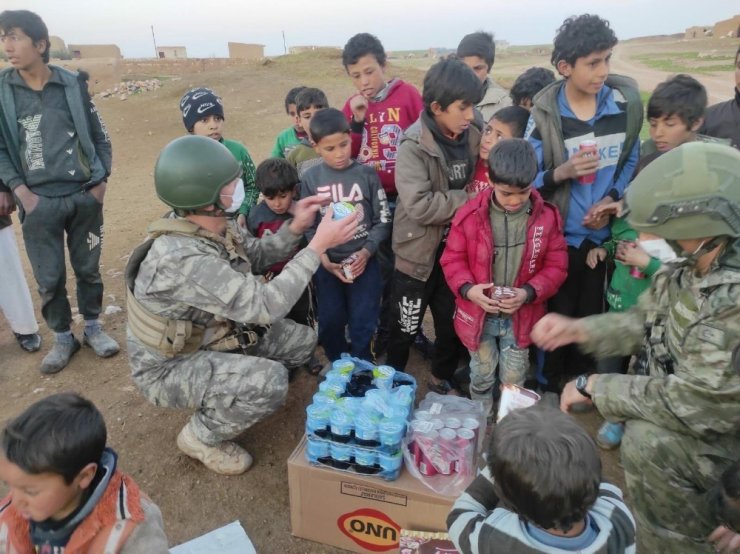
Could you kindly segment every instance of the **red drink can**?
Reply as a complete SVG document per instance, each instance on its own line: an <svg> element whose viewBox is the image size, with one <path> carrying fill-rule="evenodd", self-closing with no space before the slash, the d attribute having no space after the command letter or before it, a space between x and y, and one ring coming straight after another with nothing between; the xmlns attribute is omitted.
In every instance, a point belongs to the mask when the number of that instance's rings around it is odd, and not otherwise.
<svg viewBox="0 0 740 554"><path fill-rule="evenodd" d="M434 463L437 473L444 475L450 475L454 470L456 459L455 444L457 437L455 429L445 428L439 431L439 439L440 447L438 451L438 455L434 457Z"/></svg>
<svg viewBox="0 0 740 554"><path fill-rule="evenodd" d="M589 157L598 156L597 149L597 144L595 140L587 139L589 140L583 140L579 145L579 151L590 151L591 153ZM590 174L581 176L578 179L579 184L584 185L591 185L594 183L596 176L596 172Z"/></svg>
<svg viewBox="0 0 740 554"><path fill-rule="evenodd" d="M461 428L457 430L455 443L457 454L457 460L455 464L455 472L466 475L471 473L476 440L475 431L465 428Z"/></svg>
<svg viewBox="0 0 740 554"><path fill-rule="evenodd" d="M469 417L471 418L465 418L462 423L462 428L467 429L473 431L476 439L476 445L479 435L480 425L479 421L475 418Z"/></svg>
<svg viewBox="0 0 740 554"><path fill-rule="evenodd" d="M419 450L419 453L416 459L416 464L419 471L423 475L429 477L433 476L437 474L437 472L434 466L428 458L424 454L423 450Z"/></svg>
<svg viewBox="0 0 740 554"><path fill-rule="evenodd" d="M462 425L462 423L460 419L456 417L449 417L445 419L445 427L456 430L457 429L459 429Z"/></svg>

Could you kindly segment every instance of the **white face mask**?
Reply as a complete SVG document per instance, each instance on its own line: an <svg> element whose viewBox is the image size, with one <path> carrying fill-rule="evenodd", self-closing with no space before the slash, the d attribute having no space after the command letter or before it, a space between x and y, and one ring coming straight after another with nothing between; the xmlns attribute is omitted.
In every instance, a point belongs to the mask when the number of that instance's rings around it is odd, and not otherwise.
<svg viewBox="0 0 740 554"><path fill-rule="evenodd" d="M649 240L643 240L639 241L640 246L642 247L649 256L656 258L663 263L671 262L677 259L677 256L673 249L664 239L651 239Z"/></svg>
<svg viewBox="0 0 740 554"><path fill-rule="evenodd" d="M232 200L231 205L223 210L227 213L232 214L237 213L245 198L244 184L241 178L237 181L234 191L232 195L224 194L222 193L223 196L231 196Z"/></svg>

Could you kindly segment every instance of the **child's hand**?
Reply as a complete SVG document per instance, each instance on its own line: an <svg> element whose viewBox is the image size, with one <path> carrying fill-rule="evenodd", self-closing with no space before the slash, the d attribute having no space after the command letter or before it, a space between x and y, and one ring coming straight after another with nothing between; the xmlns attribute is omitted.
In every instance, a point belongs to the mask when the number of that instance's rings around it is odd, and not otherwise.
<svg viewBox="0 0 740 554"><path fill-rule="evenodd" d="M350 103L349 105L352 112L354 121L358 123L363 122L365 118L368 107L368 100L361 94L357 94L350 99Z"/></svg>
<svg viewBox="0 0 740 554"><path fill-rule="evenodd" d="M320 257L322 265L325 270L337 277L340 281L344 283L350 284L354 281L349 280L345 277L344 272L340 264L334 263L329 260L328 256L324 253Z"/></svg>
<svg viewBox="0 0 740 554"><path fill-rule="evenodd" d="M491 283L483 284L476 284L469 289L467 293L467 299L482 308L486 313L499 313L499 306L498 301L490 297L490 291L494 285Z"/></svg>
<svg viewBox="0 0 740 554"><path fill-rule="evenodd" d="M237 224L238 224L240 228L245 229L247 228L247 218L245 214L239 214L237 218Z"/></svg>
<svg viewBox="0 0 740 554"><path fill-rule="evenodd" d="M586 265L591 269L595 269L598 264L599 263L604 261L607 255L607 250L601 247L597 247L590 250L587 255L586 261Z"/></svg>
<svg viewBox="0 0 740 554"><path fill-rule="evenodd" d="M634 266L640 269L644 269L649 265L651 257L639 246L635 243L623 241L618 244L615 255L615 259L626 265Z"/></svg>
<svg viewBox="0 0 740 554"><path fill-rule="evenodd" d="M575 179L579 177L595 173L599 168L599 156L594 156L592 151L584 150L575 153L570 156L568 160L556 168L553 176L555 181L559 183L571 179Z"/></svg>
<svg viewBox="0 0 740 554"><path fill-rule="evenodd" d="M597 229L603 227L602 223L604 224L608 223L609 217L614 214L617 217L621 217L623 208L623 200L613 201L609 196L592 205L587 212L582 221L583 225L592 228ZM602 225L599 227L593 227L596 225Z"/></svg>
<svg viewBox="0 0 740 554"><path fill-rule="evenodd" d="M353 254L355 255L355 259L349 266L353 276L353 279L357 279L365 270L368 262L371 256L369 252L364 248L363 248Z"/></svg>
<svg viewBox="0 0 740 554"><path fill-rule="evenodd" d="M512 297L503 298L499 300L499 308L501 312L508 314L512 314L518 310L525 302L527 298L527 291L522 288L512 288L513 291L516 292L516 296Z"/></svg>

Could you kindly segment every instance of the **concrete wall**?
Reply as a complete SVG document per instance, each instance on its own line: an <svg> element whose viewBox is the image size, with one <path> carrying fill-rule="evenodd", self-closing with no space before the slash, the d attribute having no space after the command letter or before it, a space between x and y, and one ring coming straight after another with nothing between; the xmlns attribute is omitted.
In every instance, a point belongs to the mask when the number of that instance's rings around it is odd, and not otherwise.
<svg viewBox="0 0 740 554"><path fill-rule="evenodd" d="M64 40L57 36L50 36L50 52L66 52L67 48Z"/></svg>
<svg viewBox="0 0 740 554"><path fill-rule="evenodd" d="M118 46L113 44L105 45L69 44L67 50L73 59L104 58L120 58L122 57Z"/></svg>
<svg viewBox="0 0 740 554"><path fill-rule="evenodd" d="M736 38L740 37L740 15L735 15L734 17L716 23L713 30L713 35L718 38L725 37L731 37Z"/></svg>
<svg viewBox="0 0 740 554"><path fill-rule="evenodd" d="M264 56L264 45L232 42L228 42L229 58L246 59L262 59Z"/></svg>
<svg viewBox="0 0 740 554"><path fill-rule="evenodd" d="M186 59L187 57L186 47L182 46L158 46L157 49L158 55L160 59Z"/></svg>

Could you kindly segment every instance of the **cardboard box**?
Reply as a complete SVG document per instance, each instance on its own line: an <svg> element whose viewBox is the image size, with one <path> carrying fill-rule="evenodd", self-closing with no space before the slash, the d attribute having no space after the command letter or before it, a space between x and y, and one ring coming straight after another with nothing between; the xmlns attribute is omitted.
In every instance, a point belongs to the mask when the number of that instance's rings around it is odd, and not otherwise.
<svg viewBox="0 0 740 554"><path fill-rule="evenodd" d="M454 501L453 497L441 496L424 485L403 469L397 481L385 481L376 477L364 476L311 465L305 458L305 436L288 459L288 467L292 535L356 552L377 552L398 551L401 528L428 531L446 531L446 518Z"/></svg>

